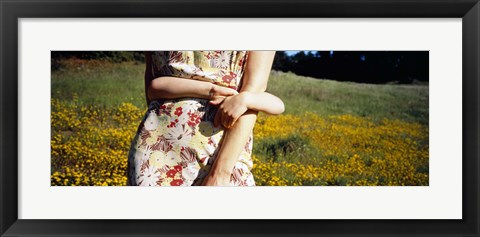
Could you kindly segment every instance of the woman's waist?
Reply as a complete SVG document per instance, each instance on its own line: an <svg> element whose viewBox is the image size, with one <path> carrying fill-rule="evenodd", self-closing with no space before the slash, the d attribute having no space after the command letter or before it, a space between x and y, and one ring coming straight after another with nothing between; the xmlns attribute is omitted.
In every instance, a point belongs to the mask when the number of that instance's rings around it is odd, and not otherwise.
<svg viewBox="0 0 480 237"><path fill-rule="evenodd" d="M175 105L179 106L186 105L198 105L205 106L209 105L209 99L193 97L182 97L180 98L169 98L155 99L150 101L149 107L156 107L164 105L170 105L175 106Z"/></svg>
<svg viewBox="0 0 480 237"><path fill-rule="evenodd" d="M167 99L160 99L152 100L149 105L149 111L155 111L159 116L164 115L183 120L187 119L192 120L213 121L216 112L218 108L214 105L210 104L208 99L199 98L191 97L181 97L183 98Z"/></svg>

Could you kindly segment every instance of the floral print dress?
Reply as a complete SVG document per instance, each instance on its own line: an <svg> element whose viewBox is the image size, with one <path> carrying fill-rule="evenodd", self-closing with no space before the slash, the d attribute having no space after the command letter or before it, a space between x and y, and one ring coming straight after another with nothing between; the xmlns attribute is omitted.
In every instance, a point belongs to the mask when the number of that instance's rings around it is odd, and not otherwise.
<svg viewBox="0 0 480 237"><path fill-rule="evenodd" d="M222 127L214 127L213 122L217 107L209 104L208 99L192 98L180 98L176 99L161 99L151 101L132 142L128 158L128 178L127 185L134 186L183 186L200 185L210 169L215 159L224 132ZM238 90L246 63L248 55L247 51L160 51L152 53L152 70L155 80L161 80L160 76L172 76L188 79L205 81ZM253 165L251 157L252 147L252 134L248 140L233 170L230 181L231 186L254 186L255 184L251 171Z"/></svg>

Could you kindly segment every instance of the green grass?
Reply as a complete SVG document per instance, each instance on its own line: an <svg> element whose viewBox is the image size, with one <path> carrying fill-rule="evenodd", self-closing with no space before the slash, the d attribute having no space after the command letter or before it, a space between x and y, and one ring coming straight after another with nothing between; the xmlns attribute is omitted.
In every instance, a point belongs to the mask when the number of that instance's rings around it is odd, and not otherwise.
<svg viewBox="0 0 480 237"><path fill-rule="evenodd" d="M146 108L144 85L144 74L145 66L131 62L124 62L122 63L103 63L99 65L84 64L78 63L68 66L52 72L52 79L51 84L52 88L52 97L68 101L72 100L74 94L78 95L79 102L85 105L94 105L102 107L114 107L119 105L123 102L129 102L140 108Z"/></svg>
<svg viewBox="0 0 480 237"><path fill-rule="evenodd" d="M273 72L269 80L268 91L275 95L279 96L285 103L285 113L301 114L305 111L311 111L323 115L329 115L350 114L360 116L370 116L376 120L383 118L398 119L409 122L419 122L425 125L428 124L428 86L424 85L400 85L386 84L382 85L348 82L341 82L332 80L320 79L298 76L292 73Z"/></svg>
<svg viewBox="0 0 480 237"><path fill-rule="evenodd" d="M323 115L350 114L360 116L371 116L375 121L382 118L397 119L409 122L419 122L428 126L428 85L399 85L389 84L381 85L347 82L342 82L298 76L292 73L272 72L269 80L268 91L282 99L285 104L285 113L301 114L305 111L311 111ZM86 105L94 105L108 107L117 106L123 102L130 102L140 108L146 108L143 79L144 71L144 65L128 62L115 64L107 63L100 66L91 66L87 64L71 66L52 72L52 97L64 100L72 100L74 93L78 95L80 101Z"/></svg>

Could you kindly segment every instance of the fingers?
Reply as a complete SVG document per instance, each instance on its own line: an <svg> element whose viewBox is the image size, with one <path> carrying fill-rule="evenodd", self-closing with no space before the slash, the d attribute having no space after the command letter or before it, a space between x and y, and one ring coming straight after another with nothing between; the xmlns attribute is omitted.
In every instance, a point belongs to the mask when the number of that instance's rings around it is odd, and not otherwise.
<svg viewBox="0 0 480 237"><path fill-rule="evenodd" d="M231 95L235 95L239 94L239 92L233 89L229 88L231 91Z"/></svg>
<svg viewBox="0 0 480 237"><path fill-rule="evenodd" d="M214 118L214 126L217 127L218 127L220 122L221 122L221 116L222 112L220 109L218 110L217 111Z"/></svg>
<svg viewBox="0 0 480 237"><path fill-rule="evenodd" d="M213 122L215 127L217 127L221 125L226 128L232 127L231 126L231 120L229 116L224 113L223 112L223 111L219 109L216 113Z"/></svg>
<svg viewBox="0 0 480 237"><path fill-rule="evenodd" d="M236 114L228 115L228 114L224 116L226 117L223 117L224 121L223 125L225 126L223 127L229 128L233 127L236 122L241 115L242 114Z"/></svg>
<svg viewBox="0 0 480 237"><path fill-rule="evenodd" d="M233 127L236 122L242 114L238 112L234 112L233 114L223 113L222 114L221 119L221 123L225 128L229 128Z"/></svg>
<svg viewBox="0 0 480 237"><path fill-rule="evenodd" d="M224 116L222 116L222 123L225 128L230 128L231 126L231 117L227 115L224 114Z"/></svg>
<svg viewBox="0 0 480 237"><path fill-rule="evenodd" d="M217 127L221 125L225 128L231 128L240 116L245 112L246 108L245 109L240 105L238 105L239 101L234 98L238 98L234 96L218 96L209 102L212 105L218 106L218 109L215 115L214 120L214 126ZM230 88L224 88L222 89L233 91L231 92L237 93L236 91Z"/></svg>
<svg viewBox="0 0 480 237"><path fill-rule="evenodd" d="M219 108L216 113L214 119L214 126L217 127L220 125L221 125L227 129L232 127L236 122L241 115L236 113L231 114L223 109L224 108Z"/></svg>
<svg viewBox="0 0 480 237"><path fill-rule="evenodd" d="M216 86L216 88L218 88L216 95L221 96L226 96L237 95L238 93L239 92L231 88L222 87L220 86Z"/></svg>
<svg viewBox="0 0 480 237"><path fill-rule="evenodd" d="M237 93L239 92L231 88L228 88L224 87L225 93L226 96L235 95L239 94Z"/></svg>
<svg viewBox="0 0 480 237"><path fill-rule="evenodd" d="M213 123L215 127L222 126L225 128L229 128L232 126L232 122L230 121L233 121L231 117L220 109L216 112Z"/></svg>
<svg viewBox="0 0 480 237"><path fill-rule="evenodd" d="M230 123L230 127L231 127L235 124L238 119L238 117L234 118L236 117L232 118L231 122Z"/></svg>
<svg viewBox="0 0 480 237"><path fill-rule="evenodd" d="M226 112L222 111L220 118L220 122L223 127L228 129L230 126L229 124L230 118L228 114Z"/></svg>
<svg viewBox="0 0 480 237"><path fill-rule="evenodd" d="M209 102L210 104L214 105L218 105L222 103L225 99L225 97L217 97L215 98Z"/></svg>

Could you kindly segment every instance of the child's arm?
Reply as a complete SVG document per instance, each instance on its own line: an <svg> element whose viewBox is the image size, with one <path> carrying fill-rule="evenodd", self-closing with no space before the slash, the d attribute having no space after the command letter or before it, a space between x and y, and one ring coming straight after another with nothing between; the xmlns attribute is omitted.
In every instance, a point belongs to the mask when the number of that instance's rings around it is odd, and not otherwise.
<svg viewBox="0 0 480 237"><path fill-rule="evenodd" d="M226 98L219 98L211 101L210 103L216 105L220 104L220 108L223 113L217 113L214 122L215 126L218 126L220 124L227 128L231 127L235 123L238 118L248 110L253 110L273 115L277 115L284 112L284 105L281 99L269 93L265 92L250 92L244 91L239 94L234 96L230 96Z"/></svg>

